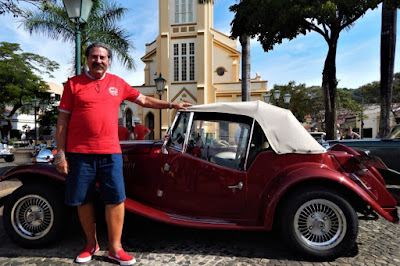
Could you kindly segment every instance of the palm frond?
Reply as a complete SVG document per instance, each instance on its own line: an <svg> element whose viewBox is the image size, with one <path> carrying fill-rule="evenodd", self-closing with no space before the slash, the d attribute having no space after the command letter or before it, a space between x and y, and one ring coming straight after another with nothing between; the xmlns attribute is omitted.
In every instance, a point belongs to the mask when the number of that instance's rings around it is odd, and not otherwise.
<svg viewBox="0 0 400 266"><path fill-rule="evenodd" d="M111 0L99 0L94 3L87 24L80 24L81 32L81 63L84 67L86 63L84 52L89 43L100 41L110 46L117 59L128 69L135 69L134 59L130 56L130 52L134 49L134 47L131 37L127 30L117 25L117 22L125 16L129 9L120 6ZM37 33L56 40L61 40L73 43L75 40L75 25L68 17L63 5L49 4L42 10L34 12L29 12L29 16L21 22L25 29L32 34Z"/></svg>

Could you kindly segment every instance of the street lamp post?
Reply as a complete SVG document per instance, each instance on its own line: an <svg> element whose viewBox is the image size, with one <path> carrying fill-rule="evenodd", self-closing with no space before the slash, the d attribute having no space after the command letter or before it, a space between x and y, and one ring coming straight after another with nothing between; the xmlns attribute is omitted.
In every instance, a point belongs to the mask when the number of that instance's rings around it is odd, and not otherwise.
<svg viewBox="0 0 400 266"><path fill-rule="evenodd" d="M162 76L160 72L159 78L154 79L156 86L156 90L160 100L162 99L162 96L164 92L166 81ZM162 111L160 108L159 113L159 117L160 139L162 138L162 122L161 117Z"/></svg>
<svg viewBox="0 0 400 266"><path fill-rule="evenodd" d="M277 103L280 97L281 93L282 92L278 89L274 91L273 94L274 98L276 101Z"/></svg>
<svg viewBox="0 0 400 266"><path fill-rule="evenodd" d="M35 145L37 145L38 141L38 135L37 118L37 107L39 106L39 102L37 98L36 99L36 95L31 101L32 107L33 105L34 113L34 117L35 133Z"/></svg>
<svg viewBox="0 0 400 266"><path fill-rule="evenodd" d="M291 98L291 94L290 93L286 93L284 96L284 101L286 105L286 108L288 108L290 103Z"/></svg>
<svg viewBox="0 0 400 266"><path fill-rule="evenodd" d="M66 9L68 16L75 25L75 32L76 54L76 75L81 74L81 39L80 24L86 23L88 19L91 9L93 5L93 0L63 0L64 5Z"/></svg>
<svg viewBox="0 0 400 266"><path fill-rule="evenodd" d="M123 100L120 105L120 111L121 109L123 124L124 122L125 116L124 118L125 113L125 109L127 105Z"/></svg>
<svg viewBox="0 0 400 266"><path fill-rule="evenodd" d="M269 104L271 99L271 93L267 93L262 97L264 97L264 101Z"/></svg>
<svg viewBox="0 0 400 266"><path fill-rule="evenodd" d="M270 104L271 100L271 96L273 96L275 100L276 106L278 102L281 95L281 91L277 89L277 90L274 91L273 94L269 93L267 93L264 95L263 96L266 103ZM290 103L291 98L291 94L289 93L286 93L283 97L285 105L286 103L286 108L288 108Z"/></svg>
<svg viewBox="0 0 400 266"><path fill-rule="evenodd" d="M38 108L44 112L45 111L47 107L47 103L43 101L41 103L36 97L36 95L31 101L31 102L27 104L27 106L32 105L32 106L34 110L34 116L35 134L35 142L36 146L38 142L38 137L39 133L37 124L37 120Z"/></svg>

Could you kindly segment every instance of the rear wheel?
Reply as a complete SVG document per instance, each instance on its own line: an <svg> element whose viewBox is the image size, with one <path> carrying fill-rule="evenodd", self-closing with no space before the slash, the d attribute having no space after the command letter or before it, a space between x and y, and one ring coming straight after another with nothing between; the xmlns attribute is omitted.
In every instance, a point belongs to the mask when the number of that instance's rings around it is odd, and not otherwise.
<svg viewBox="0 0 400 266"><path fill-rule="evenodd" d="M337 191L323 187L312 187L310 188L304 188L296 191L283 202L280 219L280 231L286 242L303 255L316 259L330 260L345 255L355 243L358 232L358 219L356 213L348 201L343 197Z"/></svg>
<svg viewBox="0 0 400 266"><path fill-rule="evenodd" d="M59 193L54 187L38 184L24 184L11 194L5 203L3 216L5 229L12 240L22 247L33 248L39 248L46 244L50 244L60 236L64 228L65 214L65 207L63 203L63 193Z"/></svg>

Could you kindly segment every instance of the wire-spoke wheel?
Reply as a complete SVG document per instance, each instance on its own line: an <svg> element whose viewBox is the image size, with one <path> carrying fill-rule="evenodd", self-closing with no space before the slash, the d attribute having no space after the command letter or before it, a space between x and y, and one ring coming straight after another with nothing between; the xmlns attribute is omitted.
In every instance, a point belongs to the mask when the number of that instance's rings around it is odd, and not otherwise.
<svg viewBox="0 0 400 266"><path fill-rule="evenodd" d="M3 216L5 229L9 236L18 244L24 247L37 248L50 243L60 236L62 231L65 218L65 207L62 203L63 195L50 186L37 184L24 184L11 194L4 206L4 212Z"/></svg>
<svg viewBox="0 0 400 266"><path fill-rule="evenodd" d="M345 215L336 204L330 201L322 199L317 200L312 200L305 203L297 210L294 220L294 227L297 237L301 239L307 245L316 249L325 250L333 248L341 242L345 236L347 227Z"/></svg>
<svg viewBox="0 0 400 266"><path fill-rule="evenodd" d="M358 232L358 218L353 208L347 200L337 191L323 187L317 186L303 188L296 191L284 199L280 211L280 227L281 233L288 245L292 246L295 250L308 257L327 260L334 259L347 253L355 243Z"/></svg>

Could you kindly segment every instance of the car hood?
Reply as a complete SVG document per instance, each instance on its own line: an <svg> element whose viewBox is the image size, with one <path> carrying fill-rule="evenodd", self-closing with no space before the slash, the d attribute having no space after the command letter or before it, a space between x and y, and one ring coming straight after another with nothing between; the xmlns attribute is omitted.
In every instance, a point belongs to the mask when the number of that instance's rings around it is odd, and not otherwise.
<svg viewBox="0 0 400 266"><path fill-rule="evenodd" d="M254 118L260 125L268 139L270 145L274 151L278 154L296 153L303 154L316 154L325 153L326 151L304 128L292 113L290 110L285 109L271 105L261 101L253 101L249 102L217 103L191 106L186 111L211 112L226 113L230 114L245 115Z"/></svg>

